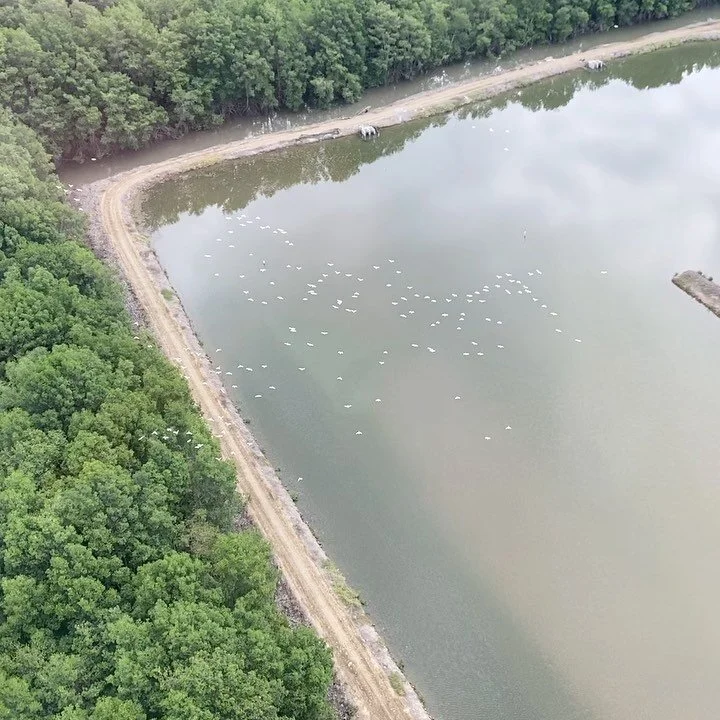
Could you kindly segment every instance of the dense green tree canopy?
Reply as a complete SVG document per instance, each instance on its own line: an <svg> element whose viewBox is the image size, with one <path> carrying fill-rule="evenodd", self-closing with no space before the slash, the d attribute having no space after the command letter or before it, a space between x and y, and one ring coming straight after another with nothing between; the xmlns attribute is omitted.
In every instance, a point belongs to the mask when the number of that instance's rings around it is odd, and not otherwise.
<svg viewBox="0 0 720 720"><path fill-rule="evenodd" d="M266 543L256 532L228 533L240 505L232 467L218 459L218 445L199 416L184 381L144 333L133 335L119 287L108 269L74 239L83 231L79 217L68 208L47 156L35 134L4 111L0 113L0 361L0 720L235 720L328 720L333 716L325 698L333 671L328 648L307 628L293 629L274 606L277 575ZM64 9L51 0L3 7L5 19L22 19L26 29L14 28L4 38L38 66L38 74L15 79L29 87L49 70L50 56L42 57L54 31L39 19L44 12L58 17L58 38L70 38L77 30L62 23L69 17L87 30L85 45L72 46L72 70L97 68L99 40L90 40L105 21L97 10L84 4ZM154 68L142 62L137 43L158 42L158 32L136 5L121 3L107 10L117 28L112 54L133 66L138 80ZM108 74L93 93L115 88L123 95L133 82L127 74ZM171 17L181 8L159 3L154 12ZM133 106L142 115L147 98ZM71 99L58 87L57 99Z"/></svg>
<svg viewBox="0 0 720 720"><path fill-rule="evenodd" d="M39 134L52 154L73 157L99 156L120 148L135 149L162 135L174 135L215 124L234 114L264 112L279 108L297 110L306 105L325 106L335 101L356 101L363 89L409 78L443 64L532 45L563 41L578 34L680 14L705 0L174 0L9 0L0 7L0 104L10 109Z"/></svg>

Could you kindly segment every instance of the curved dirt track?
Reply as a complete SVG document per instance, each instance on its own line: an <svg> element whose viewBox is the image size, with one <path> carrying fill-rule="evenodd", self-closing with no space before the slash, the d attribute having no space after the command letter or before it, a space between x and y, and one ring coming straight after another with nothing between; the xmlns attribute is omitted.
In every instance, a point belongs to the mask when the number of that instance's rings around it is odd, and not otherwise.
<svg viewBox="0 0 720 720"><path fill-rule="evenodd" d="M651 34L635 40L598 47L588 52L548 60L411 97L357 117L337 119L294 130L255 137L141 167L96 184L97 210L96 218L144 312L149 325L167 356L182 367L196 401L216 429L223 429L220 439L224 456L235 461L238 471L238 487L249 499L248 509L255 523L271 544L288 586L318 632L333 649L337 674L347 687L358 710L358 717L367 720L396 720L400 718L428 718L409 684L403 699L392 689L388 677L396 668L383 652L383 645L367 641L367 627L360 628L364 620L342 603L332 588L332 582L308 539L309 531L288 508L290 501L278 483L269 481L269 467L258 453L234 408L226 401L208 362L196 351L199 347L179 304L166 302L159 289L167 280L131 217L130 208L141 190L167 176L223 160L278 149L294 144L355 133L360 122L385 127L494 95L538 80L580 68L584 59L608 60L665 46L701 39L720 39L720 22L714 21Z"/></svg>

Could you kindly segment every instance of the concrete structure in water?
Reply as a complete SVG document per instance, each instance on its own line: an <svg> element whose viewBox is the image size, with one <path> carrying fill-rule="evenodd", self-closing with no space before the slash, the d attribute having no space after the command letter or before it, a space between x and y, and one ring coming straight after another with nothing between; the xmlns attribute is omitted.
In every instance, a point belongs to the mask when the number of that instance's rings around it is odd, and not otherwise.
<svg viewBox="0 0 720 720"><path fill-rule="evenodd" d="M712 278L705 277L701 272L688 270L674 276L672 282L689 295L713 312L716 316L720 317L720 286L711 280Z"/></svg>

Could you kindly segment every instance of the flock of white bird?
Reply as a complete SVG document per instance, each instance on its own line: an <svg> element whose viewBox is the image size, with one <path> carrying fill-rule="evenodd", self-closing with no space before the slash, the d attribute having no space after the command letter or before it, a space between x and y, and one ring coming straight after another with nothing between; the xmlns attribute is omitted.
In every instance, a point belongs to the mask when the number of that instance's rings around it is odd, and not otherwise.
<svg viewBox="0 0 720 720"><path fill-rule="evenodd" d="M277 247L268 246L256 233L278 236L276 241L289 249L294 247L293 236L284 229L263 222L261 216L225 215L227 225L224 234L214 239L223 252L203 254L213 278L230 271L235 275L239 297L258 308L283 303L311 303L310 307L296 308L298 321L289 325L278 349L293 348L293 358L303 358L297 366L297 373L305 373L319 353L347 354L356 359L360 350L367 347L368 341L360 327L350 346L347 340L339 347L332 340L333 334L347 336L340 326L358 313L377 312L377 303L398 320L409 324L413 337L407 349L432 355L454 353L462 357L481 359L490 353L505 351L505 343L490 338L491 333L478 331L479 323L499 329L507 321L483 311L485 303L495 296L520 295L548 319L548 331L567 337L570 342L581 343L582 339L560 328L559 316L531 287L534 278L540 278L544 273L539 267L524 271L522 275L507 272L493 275L492 279L474 288L440 295L426 291L408 279L398 258L388 257L369 265L361 271L342 268L332 260L328 260L319 268L314 260L314 269L301 263L278 261ZM236 376L254 374L252 383L267 375L268 363L251 366L240 361L236 366L224 362L223 349L219 347L214 352L217 358L215 370L234 391L241 386ZM237 275L236 264L225 264L227 270L217 269L217 256L224 256L224 248L246 254L247 261L242 263L243 272ZM458 341L451 346L436 344L430 337L442 326L454 328ZM277 386L265 381L253 397L259 400L267 393L277 392ZM394 348L384 347L373 361L384 367ZM234 235L249 231L254 236L250 242L234 243ZM344 402L341 411L351 411L355 403ZM324 329L317 329L318 324L327 320L329 310L331 318ZM369 397L369 403L382 404L382 397ZM456 394L450 397L457 402L462 401L462 395ZM371 297L370 305L362 305L365 297ZM336 375L336 382L344 382L343 375ZM355 428L355 435L362 436L362 428ZM286 253L296 259L300 252ZM512 425L502 425L506 431L512 430ZM396 365L392 372L403 372ZM489 441L493 436L489 434L483 437Z"/></svg>

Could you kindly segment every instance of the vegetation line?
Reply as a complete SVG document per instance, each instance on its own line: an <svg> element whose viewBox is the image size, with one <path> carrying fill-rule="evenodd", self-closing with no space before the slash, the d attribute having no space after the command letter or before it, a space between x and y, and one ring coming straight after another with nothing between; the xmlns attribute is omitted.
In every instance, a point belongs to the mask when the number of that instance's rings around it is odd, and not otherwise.
<svg viewBox="0 0 720 720"><path fill-rule="evenodd" d="M158 139L216 125L229 117L286 109L292 111L357 100L365 89L405 80L438 67L473 58L495 57L521 48L559 43L580 35L676 16L705 4L704 0L429 0L121 0L9 0L0 4L0 102L40 135L47 148L57 157L83 159L141 147Z"/></svg>
<svg viewBox="0 0 720 720"><path fill-rule="evenodd" d="M401 685L397 667L377 659L387 654L384 648L379 652L363 641L357 614L333 592L333 578L323 569L324 555L313 549L309 531L294 513L292 503L271 469L254 447L239 416L225 399L224 393L201 350L179 303L167 303L157 289L168 282L154 254L148 250L127 210L143 189L169 176L207 163L280 149L296 143L316 142L331 130L342 136L357 132L358 117L337 119L292 131L269 134L192 153L124 173L89 187L98 199L97 219L111 245L161 347L183 370L195 398L206 417L221 433L221 444L225 457L236 462L239 488L249 497L249 509L257 526L270 543L290 587L318 632L333 649L337 672L350 688L361 717L376 720L396 720L407 717L408 707L418 718L424 712L411 688L406 683L404 696L398 692ZM711 22L655 33L627 42L606 45L580 55L557 58L415 96L365 114L361 122L383 127L424 116L582 67L583 59L608 60L669 45L698 40L720 38L720 22Z"/></svg>
<svg viewBox="0 0 720 720"><path fill-rule="evenodd" d="M127 315L119 282L84 244L84 218L68 204L37 135L0 108L0 338L0 717L16 720L150 720L285 718L296 720L333 720L334 714L326 698L334 670L329 648L307 627L293 628L276 606L277 569L272 565L269 544L255 531L232 532L244 500L236 493L235 467L221 459L218 444L193 404L186 382L157 347L151 336Z"/></svg>

